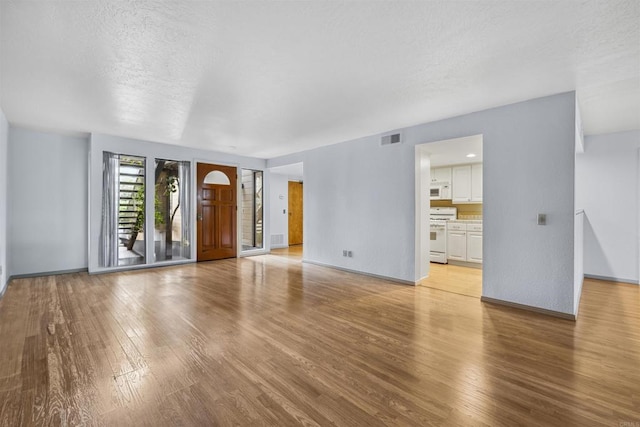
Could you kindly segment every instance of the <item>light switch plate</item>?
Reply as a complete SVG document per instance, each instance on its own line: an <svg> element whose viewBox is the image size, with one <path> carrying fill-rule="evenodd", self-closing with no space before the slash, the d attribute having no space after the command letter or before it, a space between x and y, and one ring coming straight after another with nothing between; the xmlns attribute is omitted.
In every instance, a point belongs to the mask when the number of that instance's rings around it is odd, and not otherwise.
<svg viewBox="0 0 640 427"><path fill-rule="evenodd" d="M541 214L540 212L537 216L537 225L546 225L546 214Z"/></svg>

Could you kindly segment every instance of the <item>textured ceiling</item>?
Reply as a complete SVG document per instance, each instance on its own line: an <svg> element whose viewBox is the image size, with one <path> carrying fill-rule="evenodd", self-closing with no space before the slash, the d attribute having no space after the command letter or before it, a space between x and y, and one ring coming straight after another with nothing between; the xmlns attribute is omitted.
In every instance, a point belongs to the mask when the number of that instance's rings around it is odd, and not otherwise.
<svg viewBox="0 0 640 427"><path fill-rule="evenodd" d="M427 1L423 2L359 1L304 2L118 1L1 1L0 6L0 103L10 123L54 131L99 132L261 157L270 157L564 91L577 90L586 134L640 129L640 1Z"/></svg>

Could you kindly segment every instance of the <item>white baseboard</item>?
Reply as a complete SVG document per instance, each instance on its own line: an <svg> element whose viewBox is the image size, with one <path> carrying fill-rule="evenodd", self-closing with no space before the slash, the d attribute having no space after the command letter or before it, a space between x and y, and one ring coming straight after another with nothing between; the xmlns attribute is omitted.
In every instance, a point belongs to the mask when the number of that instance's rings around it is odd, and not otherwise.
<svg viewBox="0 0 640 427"><path fill-rule="evenodd" d="M584 278L600 280L610 281L614 282L632 284L636 285L640 284L639 281L628 279L619 278L606 276L594 275L588 274L584 274Z"/></svg>
<svg viewBox="0 0 640 427"><path fill-rule="evenodd" d="M404 280L386 276L374 274L346 268L323 263L306 259L303 259L302 262L307 263L338 270L356 274L382 279L406 285L410 285L415 286L418 282Z"/></svg>
<svg viewBox="0 0 640 427"><path fill-rule="evenodd" d="M516 303L492 298L483 296L481 298L482 302L514 308L537 313L574 321L576 320L576 315L537 307Z"/></svg>

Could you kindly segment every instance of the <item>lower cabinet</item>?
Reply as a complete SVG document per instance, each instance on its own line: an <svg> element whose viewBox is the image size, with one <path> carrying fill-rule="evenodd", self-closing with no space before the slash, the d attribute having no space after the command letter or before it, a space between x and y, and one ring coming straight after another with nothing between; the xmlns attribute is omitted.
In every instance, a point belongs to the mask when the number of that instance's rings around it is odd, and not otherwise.
<svg viewBox="0 0 640 427"><path fill-rule="evenodd" d="M447 244L448 258L455 260L465 261L467 256L467 252L466 231L451 230L453 231L448 231Z"/></svg>
<svg viewBox="0 0 640 427"><path fill-rule="evenodd" d="M447 240L447 259L477 263L482 263L483 259L482 254L482 224L474 223L455 222L453 223L448 223Z"/></svg>
<svg viewBox="0 0 640 427"><path fill-rule="evenodd" d="M471 262L482 263L482 232L468 231L466 238L466 257L467 255L466 261Z"/></svg>

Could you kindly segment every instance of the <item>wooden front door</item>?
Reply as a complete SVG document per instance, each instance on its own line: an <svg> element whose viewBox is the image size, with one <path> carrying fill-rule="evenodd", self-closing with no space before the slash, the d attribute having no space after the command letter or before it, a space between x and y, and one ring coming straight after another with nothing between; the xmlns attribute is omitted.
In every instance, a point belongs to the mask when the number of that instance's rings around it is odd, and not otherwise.
<svg viewBox="0 0 640 427"><path fill-rule="evenodd" d="M289 216L288 227L289 245L297 245L303 243L303 182L298 182L288 181L288 202Z"/></svg>
<svg viewBox="0 0 640 427"><path fill-rule="evenodd" d="M237 173L235 167L198 163L197 168L197 261L205 261L236 257L237 241Z"/></svg>

